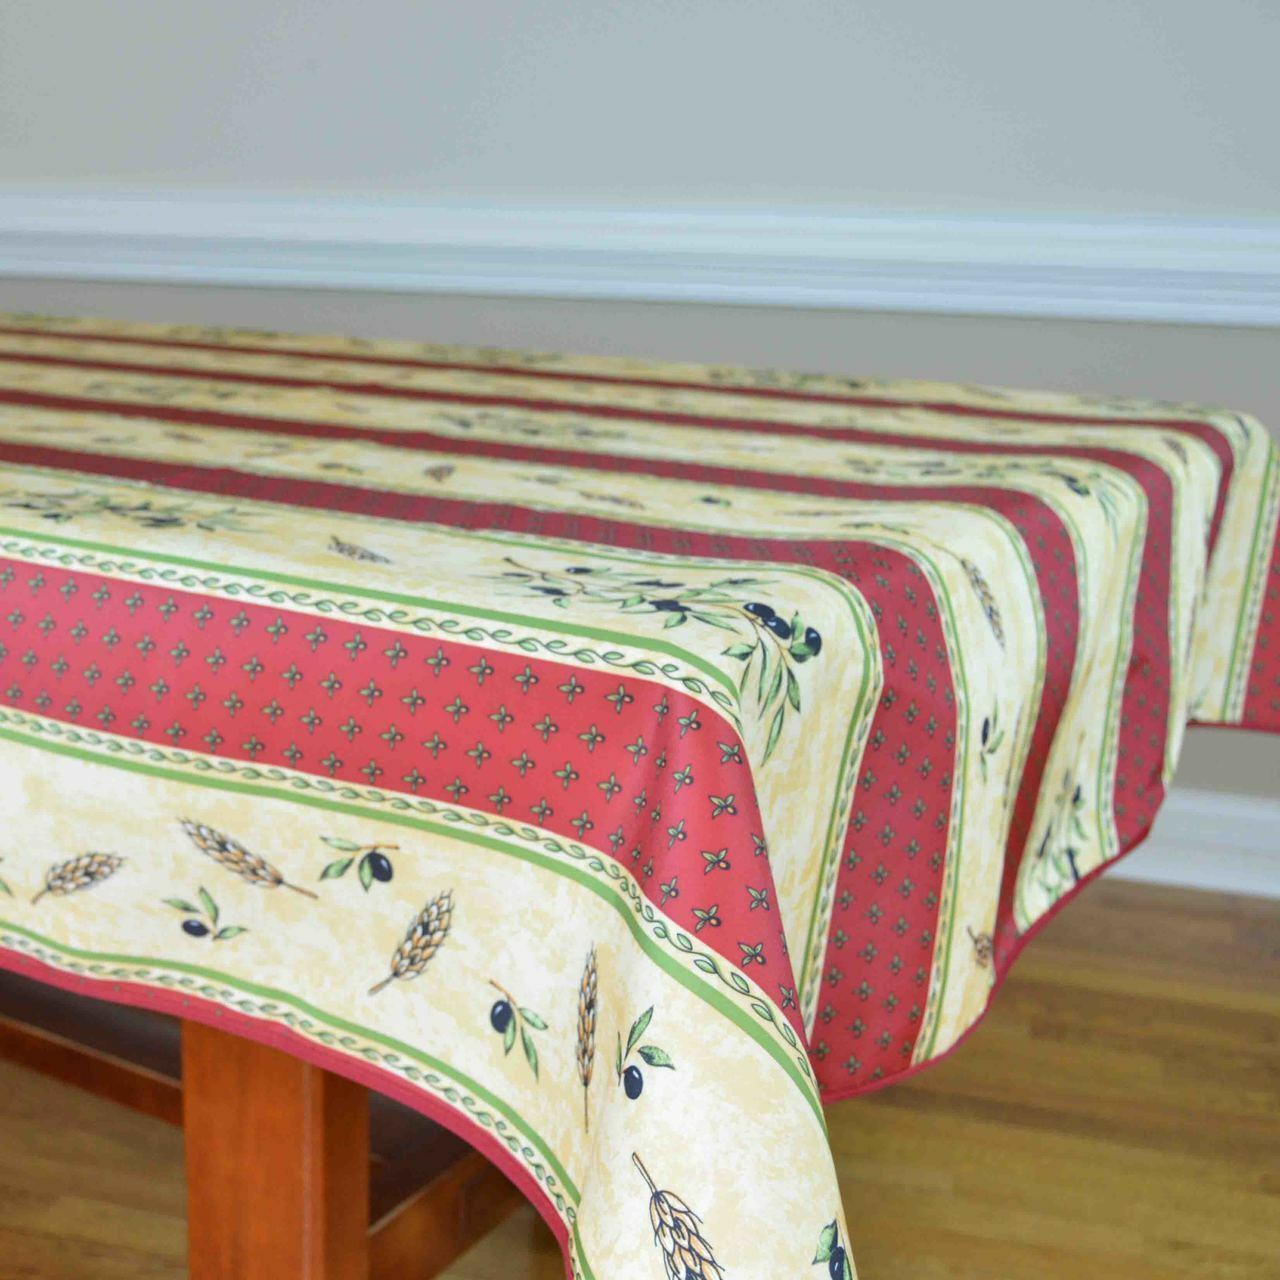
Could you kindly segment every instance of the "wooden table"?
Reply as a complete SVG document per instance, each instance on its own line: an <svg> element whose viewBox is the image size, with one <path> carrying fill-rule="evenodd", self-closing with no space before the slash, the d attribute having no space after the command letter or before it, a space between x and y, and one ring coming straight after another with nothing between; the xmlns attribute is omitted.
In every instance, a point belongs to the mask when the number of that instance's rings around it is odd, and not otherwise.
<svg viewBox="0 0 1280 1280"><path fill-rule="evenodd" d="M193 1021L73 995L13 974L0 972L0 1056L184 1128L188 1190L190 1280L428 1280L517 1207L522 1199L503 1175L455 1134L356 1083L282 1052Z"/></svg>

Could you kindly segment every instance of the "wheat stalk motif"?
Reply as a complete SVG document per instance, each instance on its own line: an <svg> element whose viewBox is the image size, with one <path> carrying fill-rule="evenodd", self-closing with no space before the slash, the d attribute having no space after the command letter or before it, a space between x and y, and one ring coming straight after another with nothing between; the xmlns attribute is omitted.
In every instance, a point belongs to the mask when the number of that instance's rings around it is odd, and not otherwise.
<svg viewBox="0 0 1280 1280"><path fill-rule="evenodd" d="M632 1159L650 1189L650 1219L655 1241L663 1251L664 1265L668 1280L718 1280L724 1274L699 1228L701 1220L681 1199L670 1192L659 1190L638 1155L633 1152Z"/></svg>
<svg viewBox="0 0 1280 1280"><path fill-rule="evenodd" d="M180 819L181 827L197 848L223 867L253 884L266 888L284 887L314 900L318 896L310 890L286 881L279 871L263 858L249 851L232 838L208 826L185 819Z"/></svg>
<svg viewBox="0 0 1280 1280"><path fill-rule="evenodd" d="M113 854L87 853L51 866L46 873L44 886L31 900L33 905L46 895L63 896L89 887L110 877L123 865L124 858Z"/></svg>
<svg viewBox="0 0 1280 1280"><path fill-rule="evenodd" d="M395 980L405 980L419 977L445 940L450 928L453 908L451 891L445 891L430 901L411 923L403 941L393 954L391 970L387 977L369 989L370 996L377 994Z"/></svg>
<svg viewBox="0 0 1280 1280"><path fill-rule="evenodd" d="M584 1126L589 1130L588 1094L594 1065L598 991L598 974L596 953L594 946L589 953L579 987L576 1056L578 1072L584 1091Z"/></svg>
<svg viewBox="0 0 1280 1280"><path fill-rule="evenodd" d="M1001 647L1006 644L1001 615L988 582L975 564L966 558L961 558L961 563L972 586L979 599L994 635Z"/></svg>

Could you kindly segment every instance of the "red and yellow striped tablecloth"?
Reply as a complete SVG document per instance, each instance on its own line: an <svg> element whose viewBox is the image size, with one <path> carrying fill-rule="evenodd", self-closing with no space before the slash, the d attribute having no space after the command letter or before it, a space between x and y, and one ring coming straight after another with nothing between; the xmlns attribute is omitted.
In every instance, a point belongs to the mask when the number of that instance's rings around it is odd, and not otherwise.
<svg viewBox="0 0 1280 1280"><path fill-rule="evenodd" d="M0 316L0 962L51 982L228 1024L371 1083L456 1128L504 1167L553 1225L574 1276L759 1278L840 1272L849 1243L823 1120L823 1104L891 1082L947 1052L974 1024L1033 927L1151 828L1189 720L1280 730L1280 464L1266 432L1242 414L1153 402L249 332Z"/></svg>

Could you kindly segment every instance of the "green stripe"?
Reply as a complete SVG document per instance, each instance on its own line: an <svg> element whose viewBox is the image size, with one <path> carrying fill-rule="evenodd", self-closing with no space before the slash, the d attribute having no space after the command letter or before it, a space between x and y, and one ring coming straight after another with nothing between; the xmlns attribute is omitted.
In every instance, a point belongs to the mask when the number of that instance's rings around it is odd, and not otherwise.
<svg viewBox="0 0 1280 1280"><path fill-rule="evenodd" d="M188 775L179 770L127 760L111 759L67 744L42 741L15 730L0 727L0 739L89 762L173 781L256 797L262 796L364 819L370 818L474 845L502 855L514 857L574 881L611 906L623 920L636 943L667 975L732 1022L766 1051L799 1089L825 1133L825 1119L817 1094L785 1049L752 1018L720 992L697 980L646 934L619 894L577 867L565 865L544 854L475 831L450 826L406 814L380 813L373 815L360 806L319 797L294 794L274 787ZM751 999L768 999L753 992Z"/></svg>
<svg viewBox="0 0 1280 1280"><path fill-rule="evenodd" d="M576 1215L571 1225L572 1239L577 1258L581 1266L583 1273L582 1280L596 1280L586 1256L579 1231L578 1220Z"/></svg>

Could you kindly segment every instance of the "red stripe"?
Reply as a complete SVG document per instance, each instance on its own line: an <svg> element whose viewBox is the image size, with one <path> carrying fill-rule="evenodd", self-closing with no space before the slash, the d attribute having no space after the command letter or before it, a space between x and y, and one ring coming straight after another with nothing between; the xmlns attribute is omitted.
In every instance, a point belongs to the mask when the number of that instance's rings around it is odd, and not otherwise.
<svg viewBox="0 0 1280 1280"><path fill-rule="evenodd" d="M1280 732L1280 530L1278 528L1264 585L1260 619L1247 685L1244 718L1248 726Z"/></svg>

